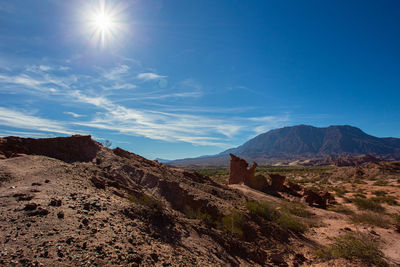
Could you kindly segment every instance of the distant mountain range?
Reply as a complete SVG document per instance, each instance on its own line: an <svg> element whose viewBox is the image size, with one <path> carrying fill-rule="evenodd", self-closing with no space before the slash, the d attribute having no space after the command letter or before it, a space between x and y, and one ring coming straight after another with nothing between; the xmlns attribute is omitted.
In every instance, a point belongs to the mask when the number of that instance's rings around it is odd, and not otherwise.
<svg viewBox="0 0 400 267"><path fill-rule="evenodd" d="M336 156L352 156L368 154L378 158L391 160L400 159L400 138L380 138L369 135L358 128L346 125L342 126L332 126L321 128L305 125L297 125L299 126L286 127L269 131L257 136L238 147L226 150L219 154L215 155L196 158L177 160L169 162L168 164L180 167L213 166L224 166L229 164L229 154L231 153L250 161L255 161L260 165L268 165L275 164L279 162L288 162L298 160L321 158Z"/></svg>

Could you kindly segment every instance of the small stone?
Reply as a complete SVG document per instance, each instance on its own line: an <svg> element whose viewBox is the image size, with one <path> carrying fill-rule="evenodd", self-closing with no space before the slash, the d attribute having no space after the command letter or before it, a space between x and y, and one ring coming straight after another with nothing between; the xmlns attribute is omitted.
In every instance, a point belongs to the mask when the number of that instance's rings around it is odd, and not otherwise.
<svg viewBox="0 0 400 267"><path fill-rule="evenodd" d="M57 213L57 216L59 219L63 219L64 217L64 213L65 212L61 211Z"/></svg>
<svg viewBox="0 0 400 267"><path fill-rule="evenodd" d="M47 179L43 182L48 183L51 181Z"/></svg>
<svg viewBox="0 0 400 267"><path fill-rule="evenodd" d="M270 259L273 263L278 264L286 263L285 262L283 258L282 255L278 254L272 254L270 255Z"/></svg>
<svg viewBox="0 0 400 267"><path fill-rule="evenodd" d="M86 226L88 225L89 221L87 218L85 218L82 220L82 224Z"/></svg>

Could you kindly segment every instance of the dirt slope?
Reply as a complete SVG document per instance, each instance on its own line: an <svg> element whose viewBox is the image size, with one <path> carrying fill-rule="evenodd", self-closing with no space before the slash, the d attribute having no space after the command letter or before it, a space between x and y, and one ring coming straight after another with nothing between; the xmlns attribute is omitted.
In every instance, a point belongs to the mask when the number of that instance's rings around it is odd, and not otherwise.
<svg viewBox="0 0 400 267"><path fill-rule="evenodd" d="M5 159L0 160L0 200L0 264L5 265L77 265L117 265L138 264L146 266L159 265L256 265L271 262L269 250L285 251L289 234L275 225L260 227L248 217L246 221L246 232L241 238L218 227L208 225L194 216L187 216L188 211L207 214L212 222L219 221L235 209L242 209L246 198L242 193L217 184L207 177L180 169L170 169L158 163L120 149L110 150L93 141L87 143L87 137L76 136L69 139L57 140L52 139L46 144L45 140L40 140L40 146L33 140L11 138L10 142L18 143L18 147L8 144L7 138L1 140L1 147ZM65 142L70 142L74 152L66 151L66 155L51 152L53 143L66 148ZM89 151L97 151L91 159L82 156ZM25 155L20 153L28 153L37 155Z"/></svg>

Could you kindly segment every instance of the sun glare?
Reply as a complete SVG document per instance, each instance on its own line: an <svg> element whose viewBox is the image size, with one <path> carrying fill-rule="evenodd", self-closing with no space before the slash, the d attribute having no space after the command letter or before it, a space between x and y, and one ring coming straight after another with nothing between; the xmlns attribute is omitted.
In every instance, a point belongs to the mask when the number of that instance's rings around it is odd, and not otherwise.
<svg viewBox="0 0 400 267"><path fill-rule="evenodd" d="M89 37L92 42L97 46L104 47L110 45L111 42L116 41L118 35L120 35L123 28L121 14L124 9L120 6L116 5L112 6L111 2L107 2L103 0L100 0L97 5L91 5L88 9L86 14L89 30Z"/></svg>
<svg viewBox="0 0 400 267"><path fill-rule="evenodd" d="M100 14L99 14L95 17L94 21L96 25L99 30L104 31L108 30L111 28L112 22L110 18L107 14L103 13L102 13Z"/></svg>

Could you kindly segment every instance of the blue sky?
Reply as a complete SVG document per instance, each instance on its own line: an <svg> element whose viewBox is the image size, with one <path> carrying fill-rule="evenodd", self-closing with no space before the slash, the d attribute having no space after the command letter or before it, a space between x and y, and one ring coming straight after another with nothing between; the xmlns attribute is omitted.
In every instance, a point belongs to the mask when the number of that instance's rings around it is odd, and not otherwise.
<svg viewBox="0 0 400 267"><path fill-rule="evenodd" d="M184 1L80 1L42 0L38 1L2 0L0 6L0 136L14 135L35 137L62 136L73 134L91 134L97 141L110 140L113 144L152 159L158 157L171 159L213 154L241 144L260 133L279 127L301 124L320 126L348 124L356 126L370 134L381 137L400 137L400 16L400 1ZM99 26L93 24L93 16L99 13L103 5L110 22L102 40L99 36Z"/></svg>

